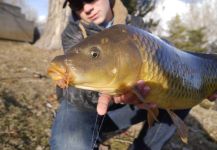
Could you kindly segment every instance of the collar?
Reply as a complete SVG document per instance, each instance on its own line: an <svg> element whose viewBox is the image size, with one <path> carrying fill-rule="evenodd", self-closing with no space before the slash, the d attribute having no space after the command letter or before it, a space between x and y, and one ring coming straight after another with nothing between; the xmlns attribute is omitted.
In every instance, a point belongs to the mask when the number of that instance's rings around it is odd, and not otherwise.
<svg viewBox="0 0 217 150"><path fill-rule="evenodd" d="M106 22L105 22L99 25L105 28L108 28L112 26L114 21L114 19L110 20L112 21Z"/></svg>

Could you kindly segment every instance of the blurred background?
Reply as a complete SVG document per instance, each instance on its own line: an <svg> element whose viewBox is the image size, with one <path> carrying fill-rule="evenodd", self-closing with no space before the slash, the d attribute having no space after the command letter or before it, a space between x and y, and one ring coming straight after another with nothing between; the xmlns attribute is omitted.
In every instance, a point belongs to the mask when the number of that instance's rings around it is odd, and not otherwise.
<svg viewBox="0 0 217 150"><path fill-rule="evenodd" d="M46 70L49 63L55 56L63 53L61 43L60 36L70 16L70 8L62 9L64 0L0 0L0 149L5 150L25 150L29 149L42 150L49 149L49 141L51 124L56 113L59 103L55 94L55 86L46 75ZM127 8L129 13L135 16L141 16L151 32L172 42L175 46L184 50L188 50L207 53L217 53L217 0L122 0ZM185 121L190 130L189 140L189 144L183 144L176 133L173 137L164 147L165 150L202 150L206 149L213 150L217 150L217 102L211 102L204 100L201 104L193 108ZM141 124L137 124L124 133L106 141L104 144L109 146L113 150L125 150L127 147L137 135L141 127Z"/></svg>

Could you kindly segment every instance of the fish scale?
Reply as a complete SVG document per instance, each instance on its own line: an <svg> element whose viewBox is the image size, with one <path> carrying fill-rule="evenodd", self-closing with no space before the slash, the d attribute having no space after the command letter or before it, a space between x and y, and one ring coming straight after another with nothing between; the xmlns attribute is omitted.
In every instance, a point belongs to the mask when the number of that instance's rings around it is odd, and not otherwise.
<svg viewBox="0 0 217 150"><path fill-rule="evenodd" d="M200 57L192 55L186 52L181 51L178 49L164 42L145 32L135 28L127 30L132 34L139 37L134 39L138 46L138 49L143 50L142 52L144 65L143 66L141 77L151 88L152 90L146 98L148 102L157 103L159 107L165 108L176 109L180 109L189 108L199 103L217 89L217 59L213 60L208 59L209 55L205 54L206 58L203 57L203 54L200 54ZM153 84L160 84L165 85L160 88L160 86L156 86ZM160 92L160 96L156 95Z"/></svg>

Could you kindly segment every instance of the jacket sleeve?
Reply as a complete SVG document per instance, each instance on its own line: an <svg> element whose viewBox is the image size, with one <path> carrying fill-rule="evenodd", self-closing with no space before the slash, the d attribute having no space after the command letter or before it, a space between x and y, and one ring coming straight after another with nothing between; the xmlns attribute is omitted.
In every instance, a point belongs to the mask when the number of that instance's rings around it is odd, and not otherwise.
<svg viewBox="0 0 217 150"><path fill-rule="evenodd" d="M67 25L65 29L62 34L62 44L64 52L65 53L72 47L77 44L83 39L82 34L77 24L73 22L70 21Z"/></svg>

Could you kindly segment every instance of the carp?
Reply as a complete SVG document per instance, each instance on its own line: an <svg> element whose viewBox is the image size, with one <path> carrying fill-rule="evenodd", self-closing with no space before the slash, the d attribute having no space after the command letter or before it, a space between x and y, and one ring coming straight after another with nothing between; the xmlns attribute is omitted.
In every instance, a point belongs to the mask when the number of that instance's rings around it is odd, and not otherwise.
<svg viewBox="0 0 217 150"><path fill-rule="evenodd" d="M119 95L130 91L136 94L141 101L146 104L156 104L158 108L152 109L154 108L148 109L148 121L150 125L154 120L157 120L158 110L160 108L167 110L177 128L182 140L187 143L187 128L184 123L173 111L177 109L185 109L193 107L212 94L217 90L217 55L190 52L181 50L168 43L156 36L150 33L135 27L128 25L116 25L99 33L86 38L63 55L55 57L48 68L48 74L60 87L65 88L69 86L74 86L83 89L97 91L101 93L105 93L111 95ZM151 89L150 93L144 98L136 90L135 85L138 80L144 80L145 82Z"/></svg>

